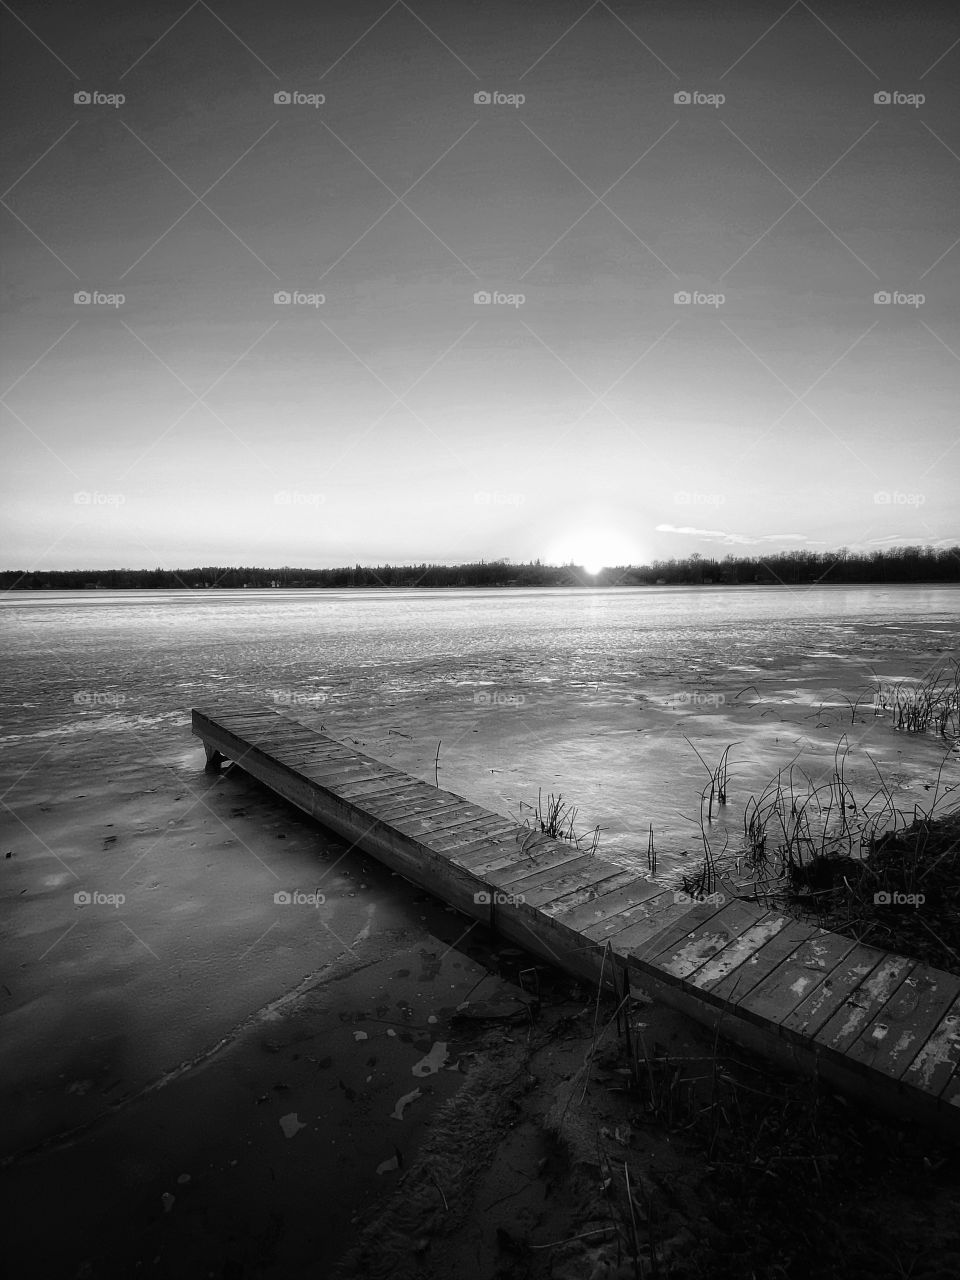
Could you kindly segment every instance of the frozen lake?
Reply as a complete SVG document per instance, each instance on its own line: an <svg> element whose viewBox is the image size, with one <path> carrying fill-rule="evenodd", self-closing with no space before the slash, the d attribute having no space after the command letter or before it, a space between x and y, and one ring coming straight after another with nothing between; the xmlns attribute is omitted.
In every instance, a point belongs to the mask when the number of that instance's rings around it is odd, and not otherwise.
<svg viewBox="0 0 960 1280"><path fill-rule="evenodd" d="M643 873L652 824L661 876L675 874L700 859L701 755L713 766L730 745L729 803L714 823L718 846L737 843L745 803L792 761L814 784L831 774L838 745L846 752L845 779L862 799L877 791L879 774L906 815L958 780L958 755L938 736L899 733L872 712L871 681L925 678L956 656L960 589L893 585L888 588L687 588L485 591L271 591L11 593L1 599L3 791L4 1039L0 1084L19 1099L16 1145L71 1127L209 1050L232 1029L371 936L384 946L405 918L392 880L234 772L215 779L203 773L203 752L189 731L189 708L226 695L269 702L430 782L439 746L440 785L510 817L530 817L540 789L579 807L578 831L601 827L600 852ZM329 915L283 913L272 901L276 889L313 889L323 883ZM124 896L122 906L78 907L78 891Z"/></svg>
<svg viewBox="0 0 960 1280"><path fill-rule="evenodd" d="M606 851L629 856L653 824L667 858L676 852L683 819L696 816L703 769L690 743L706 756L732 742L732 797L762 784L798 752L831 754L846 733L854 769L857 752L871 751L905 795L943 750L935 738L906 740L862 705L854 723L849 705L877 679L923 678L956 653L960 591L954 587L896 586L885 588L670 588L607 590L87 592L10 594L0 602L0 626L6 658L1 694L6 747L29 759L29 744L102 733L136 735L151 751L176 736L188 755L193 745L183 733L190 707L212 696L251 697L289 710L335 734L362 739L370 752L430 778L439 738L444 785L507 813L536 801L538 789L563 792L590 828L600 822Z"/></svg>

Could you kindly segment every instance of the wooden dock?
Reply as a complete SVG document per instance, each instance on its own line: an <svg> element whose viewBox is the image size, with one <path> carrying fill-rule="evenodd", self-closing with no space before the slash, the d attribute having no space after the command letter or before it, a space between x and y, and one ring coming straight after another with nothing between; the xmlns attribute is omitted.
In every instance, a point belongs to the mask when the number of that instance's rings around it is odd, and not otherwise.
<svg viewBox="0 0 960 1280"><path fill-rule="evenodd" d="M694 902L656 882L550 838L388 766L269 707L194 708L193 731L204 743L210 768L228 759L366 854L548 962L591 981L612 979L614 965L631 983L748 1048L795 1070L816 1074L836 1088L895 1115L930 1123L960 1139L960 977L878 950L743 900Z"/></svg>

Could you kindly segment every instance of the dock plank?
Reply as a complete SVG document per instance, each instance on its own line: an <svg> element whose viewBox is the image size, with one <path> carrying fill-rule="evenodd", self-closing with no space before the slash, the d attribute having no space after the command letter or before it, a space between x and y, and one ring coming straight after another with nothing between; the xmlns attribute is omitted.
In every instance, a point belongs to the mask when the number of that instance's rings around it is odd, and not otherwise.
<svg viewBox="0 0 960 1280"><path fill-rule="evenodd" d="M350 780L350 774L360 772L375 777L387 776L388 772L377 762L366 760L359 756L353 757L344 756L331 759L302 761L293 767L305 777L323 783Z"/></svg>
<svg viewBox="0 0 960 1280"><path fill-rule="evenodd" d="M643 941L633 941L629 948L635 958L644 961L652 967L663 970L657 959L692 938L696 931L720 914L726 904L722 902L683 902L684 895L679 895L676 905L679 909L674 918L665 923L658 929L647 930ZM661 923L659 918L654 923Z"/></svg>
<svg viewBox="0 0 960 1280"><path fill-rule="evenodd" d="M818 932L814 926L789 920L771 936L762 940L743 960L724 974L715 976L702 970L693 976L692 983L713 1001L737 1003L742 1000L786 961L800 946Z"/></svg>
<svg viewBox="0 0 960 1280"><path fill-rule="evenodd" d="M778 1025L828 977L855 948L854 941L817 929L810 938L805 940L752 989L738 998L738 1011L742 1016L759 1024L770 1022Z"/></svg>
<svg viewBox="0 0 960 1280"><path fill-rule="evenodd" d="M901 1077L902 1082L938 1097L949 1087L960 1063L960 998L957 998L931 1033L914 1059Z"/></svg>
<svg viewBox="0 0 960 1280"><path fill-rule="evenodd" d="M431 839L431 847L439 852L451 855L458 849L463 850L466 845L480 841L488 840L497 835L504 837L508 835L512 836L516 825L496 815L492 815L487 819L474 822L465 827L448 832L441 833Z"/></svg>
<svg viewBox="0 0 960 1280"><path fill-rule="evenodd" d="M573 846L557 846L534 854L529 859L525 857L516 859L512 865L483 869L474 866L470 869L476 874L481 874L495 882L500 887L519 891L522 884L548 870L553 871L556 876L567 873L575 866L588 866L587 855L582 854ZM536 883L546 883L541 879Z"/></svg>
<svg viewBox="0 0 960 1280"><path fill-rule="evenodd" d="M788 917L765 912L754 904L734 901L684 942L674 947L668 958L657 958L653 962L678 977L696 985L697 975L704 981L723 979L787 924Z"/></svg>
<svg viewBox="0 0 960 1280"><path fill-rule="evenodd" d="M671 890L660 899L652 899L640 905L625 929L603 940L610 942L616 954L624 957L629 965L641 970L657 974L662 972L650 963L648 954L651 950L655 953L661 949L663 935L670 929L678 928L677 941L704 921L702 908L698 915L691 914L697 909L680 899Z"/></svg>
<svg viewBox="0 0 960 1280"><path fill-rule="evenodd" d="M686 931L680 940L667 935L660 950L648 949L646 958L655 966L676 977L685 977L697 969L741 933L755 923L763 913L755 904L734 901L722 903L698 926Z"/></svg>
<svg viewBox="0 0 960 1280"><path fill-rule="evenodd" d="M344 798L358 802L368 799L382 799L396 794L399 787L404 785L402 776L395 773L383 776L383 778L355 783L348 783L338 786L338 791Z"/></svg>
<svg viewBox="0 0 960 1280"><path fill-rule="evenodd" d="M490 880L496 887L515 895L522 895L528 905L538 906L543 902L549 902L552 898L595 881L597 872L593 857L582 857L572 861L537 872L527 877L505 882L499 879Z"/></svg>
<svg viewBox="0 0 960 1280"><path fill-rule="evenodd" d="M276 757L292 767L298 768L308 765L335 767L343 763L372 763L360 754L340 746L322 750L314 748L292 745L276 750ZM381 764L382 769L389 767Z"/></svg>
<svg viewBox="0 0 960 1280"><path fill-rule="evenodd" d="M604 920L616 915L623 910L666 892L665 885L634 875L631 881L616 890L605 893L592 902L573 906L562 910L563 923L569 927L577 930L598 925Z"/></svg>
<svg viewBox="0 0 960 1280"><path fill-rule="evenodd" d="M440 811L454 807L460 808L468 806L477 812L485 814L489 812L452 793L440 792L423 784L417 784L401 794L392 803L388 801L383 804L384 817L390 818L416 812L423 814L434 811Z"/></svg>
<svg viewBox="0 0 960 1280"><path fill-rule="evenodd" d="M544 899L538 904L545 915L555 918L562 918L562 923L569 928L565 912L575 906L594 901L614 890L635 881L636 877L635 872L613 869L610 875L603 874L601 878L596 879L592 877L582 885L566 892L556 898ZM610 869L613 864L607 864Z"/></svg>
<svg viewBox="0 0 960 1280"><path fill-rule="evenodd" d="M286 729L281 722L264 722L253 726L248 725L239 731L248 742L263 749L291 750L308 750L320 752L342 747L342 744L334 742L317 742L317 735L309 730Z"/></svg>
<svg viewBox="0 0 960 1280"><path fill-rule="evenodd" d="M850 1059L866 1064L897 1079L901 1077L960 993L960 977L917 966L863 1030L860 1036L846 1051Z"/></svg>
<svg viewBox="0 0 960 1280"><path fill-rule="evenodd" d="M797 1038L807 1037L812 1039L823 1025L841 1008L848 998L878 966L884 958L883 953L862 944L856 944L839 965L814 988L780 1023L781 1029Z"/></svg>
<svg viewBox="0 0 960 1280"><path fill-rule="evenodd" d="M382 774L373 767L357 766L351 765L346 769L335 774L322 773L317 774L308 766L298 772L311 782L331 793L338 794L338 787L351 782L372 781L382 779Z"/></svg>
<svg viewBox="0 0 960 1280"><path fill-rule="evenodd" d="M942 1107L947 1108L960 1109L960 1069L955 1071L953 1076L941 1094L939 1101Z"/></svg>
<svg viewBox="0 0 960 1280"><path fill-rule="evenodd" d="M922 1115L960 1137L960 977L860 944L744 899L699 903L654 880L492 812L459 795L412 777L274 707L225 702L193 711L192 726L212 759L214 751L367 854L550 962L592 982L613 971L607 949L637 984L700 1020L746 1046L781 1057L774 1045L841 1087L897 1109L916 1103Z"/></svg>
<svg viewBox="0 0 960 1280"><path fill-rule="evenodd" d="M384 820L389 821L390 814L403 809L404 805L414 805L423 802L423 793L418 784L409 780L404 783L398 783L382 794L371 794L363 797L363 804L373 810Z"/></svg>
<svg viewBox="0 0 960 1280"><path fill-rule="evenodd" d="M536 844L529 842L523 827L515 827L515 836L514 843L519 856L529 862L538 853L556 847L559 843L551 840L542 840ZM461 861L463 866L471 869L479 873L500 869L495 863L495 858L491 859L489 866L485 861L482 852L463 856Z"/></svg>
<svg viewBox="0 0 960 1280"><path fill-rule="evenodd" d="M916 962L900 956L887 955L861 984L853 991L825 1024L816 1033L815 1040L825 1051L845 1055L866 1026L901 986L916 966Z"/></svg>
<svg viewBox="0 0 960 1280"><path fill-rule="evenodd" d="M456 829L483 821L482 814L477 811L475 806L465 805L452 805L424 812L414 811L402 816L395 816L388 819L393 826L400 832L421 838L446 834Z"/></svg>
<svg viewBox="0 0 960 1280"><path fill-rule="evenodd" d="M619 947L622 936L635 927L644 925L655 917L665 921L669 918L665 913L669 910L674 918L685 911L687 906L679 907L674 890L662 889L660 893L641 897L614 914L605 916L594 925L582 926L579 931L585 938L602 944L609 940L616 940ZM643 936L650 936L648 931Z"/></svg>

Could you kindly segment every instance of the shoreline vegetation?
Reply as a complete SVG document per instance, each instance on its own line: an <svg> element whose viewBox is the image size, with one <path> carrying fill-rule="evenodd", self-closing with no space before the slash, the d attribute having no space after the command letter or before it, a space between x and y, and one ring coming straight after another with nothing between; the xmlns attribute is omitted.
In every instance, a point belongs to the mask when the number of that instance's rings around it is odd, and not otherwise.
<svg viewBox="0 0 960 1280"><path fill-rule="evenodd" d="M922 680L890 684L879 680L851 703L851 727L856 726L858 709L863 705L862 723L885 722L894 732L916 737L937 736L945 750L926 807L915 801L910 815L900 808L875 761L877 787L869 798L857 797L847 779L845 768L851 745L845 733L836 746L832 775L811 779L799 763L799 755L766 786L761 796L749 795L742 811L743 835L731 851L729 830L719 853L711 840L715 802L718 811L727 804L729 745L713 769L696 751L710 778L701 795L700 828L704 854L700 866L680 876L683 890L700 898L723 890L792 914L831 931L960 975L960 807L954 806L960 785L948 767L960 748L960 660L954 659Z"/></svg>
<svg viewBox="0 0 960 1280"><path fill-rule="evenodd" d="M312 588L427 588L624 586L691 585L881 585L897 583L931 584L960 582L960 545L947 548L909 546L862 553L842 549L826 552L792 551L762 557L730 554L721 559L694 554L680 559L654 560L651 564L605 567L594 574L571 562L560 566L535 562L515 563L506 558L453 565L440 564L356 566L319 569L299 567L204 566L185 569L139 568L0 571L0 589L9 590Z"/></svg>

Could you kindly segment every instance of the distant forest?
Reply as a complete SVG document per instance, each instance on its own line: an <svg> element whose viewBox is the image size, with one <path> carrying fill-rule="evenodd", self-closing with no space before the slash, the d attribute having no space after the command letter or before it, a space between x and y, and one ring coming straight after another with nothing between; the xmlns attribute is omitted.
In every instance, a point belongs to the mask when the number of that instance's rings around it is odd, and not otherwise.
<svg viewBox="0 0 960 1280"><path fill-rule="evenodd" d="M599 586L742 584L862 584L960 581L960 546L942 549L914 546L856 553L843 549L832 552L792 551L764 557L728 554L722 560L696 555L639 566L612 567L592 576L576 565L552 566L539 562L517 564L504 559L451 566L433 564L360 566L324 569L211 566L179 570L151 569L0 571L0 588L29 590L48 589L126 589L331 588Z"/></svg>

